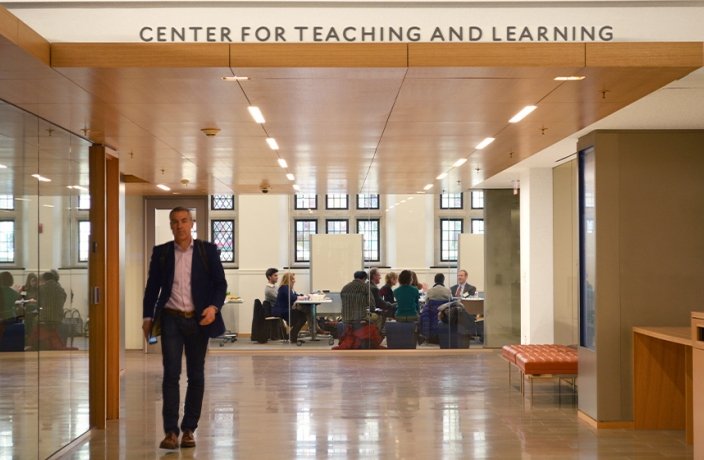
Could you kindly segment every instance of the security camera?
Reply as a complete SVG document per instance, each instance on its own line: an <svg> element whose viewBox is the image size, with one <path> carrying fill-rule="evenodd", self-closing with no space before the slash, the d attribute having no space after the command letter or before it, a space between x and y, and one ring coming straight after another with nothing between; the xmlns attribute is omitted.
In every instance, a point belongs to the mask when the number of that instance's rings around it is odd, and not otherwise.
<svg viewBox="0 0 704 460"><path fill-rule="evenodd" d="M261 188L261 192L265 194L267 194L269 191L269 187L267 186L262 186Z"/></svg>
<svg viewBox="0 0 704 460"><path fill-rule="evenodd" d="M269 192L270 188L268 181L262 181L259 186L261 192L265 194L266 194Z"/></svg>

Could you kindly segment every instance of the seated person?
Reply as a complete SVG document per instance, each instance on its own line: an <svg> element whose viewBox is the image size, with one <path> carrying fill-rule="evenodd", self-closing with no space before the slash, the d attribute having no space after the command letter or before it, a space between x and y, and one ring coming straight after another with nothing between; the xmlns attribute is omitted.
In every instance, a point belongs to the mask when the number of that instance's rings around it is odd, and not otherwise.
<svg viewBox="0 0 704 460"><path fill-rule="evenodd" d="M465 297L474 296L476 292L476 287L472 285L467 282L468 274L466 270L462 269L458 271L457 278L457 284L451 287L450 289L454 297L458 298Z"/></svg>
<svg viewBox="0 0 704 460"><path fill-rule="evenodd" d="M379 315L370 313L371 294L369 285L366 283L367 277L367 273L360 269L353 274L354 279L343 287L340 292L342 307L342 322L349 324L362 321L369 321L380 328L380 320Z"/></svg>
<svg viewBox="0 0 704 460"><path fill-rule="evenodd" d="M388 272L385 277L385 285L379 290L379 294L382 296L383 300L389 303L395 303L395 299L393 293L393 289L396 284L398 280L398 275L394 272Z"/></svg>
<svg viewBox="0 0 704 460"><path fill-rule="evenodd" d="M418 319L420 294L419 290L416 286L411 284L413 280L413 276L411 270L403 270L400 274L398 279L400 286L394 290L394 296L397 301L397 307L395 313L395 317L397 321L408 322L414 322Z"/></svg>
<svg viewBox="0 0 704 460"><path fill-rule="evenodd" d="M16 308L17 306L16 301L20 298L20 294L15 290L13 289L14 279L11 273L7 271L3 271L0 275L0 320L14 320L17 315Z"/></svg>
<svg viewBox="0 0 704 460"><path fill-rule="evenodd" d="M378 313L382 314L382 320L388 317L393 317L395 310L395 305L386 301L380 294L380 289L378 288L378 284L381 278L381 274L377 268L372 268L369 273L370 277L370 281L369 286L374 306Z"/></svg>
<svg viewBox="0 0 704 460"><path fill-rule="evenodd" d="M295 274L291 273L285 273L282 278L281 284L278 290L276 302L272 307L271 315L280 317L289 323L291 327L290 336L291 343L296 343L298 339L298 333L306 321L306 314L298 308L295 304L297 300L306 298L303 296L299 296L293 289L295 282Z"/></svg>
<svg viewBox="0 0 704 460"><path fill-rule="evenodd" d="M275 268L270 268L266 270L265 275L267 279L267 283L265 287L264 296L264 301L268 301L271 308L276 304L278 294L276 284L278 281L278 270Z"/></svg>
<svg viewBox="0 0 704 460"><path fill-rule="evenodd" d="M452 295L451 290L444 286L445 276L441 273L437 273L434 278L434 284L432 288L428 289L426 296L426 300L441 300L448 301L452 300Z"/></svg>

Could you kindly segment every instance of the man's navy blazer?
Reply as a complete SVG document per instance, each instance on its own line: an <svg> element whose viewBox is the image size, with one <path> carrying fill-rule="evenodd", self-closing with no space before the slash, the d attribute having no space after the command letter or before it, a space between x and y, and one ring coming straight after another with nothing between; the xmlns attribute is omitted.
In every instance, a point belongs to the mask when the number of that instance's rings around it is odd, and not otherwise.
<svg viewBox="0 0 704 460"><path fill-rule="evenodd" d="M465 293L470 296L473 296L476 292L476 287L466 282L464 285L463 294ZM451 292L454 297L458 286L458 284L454 284L450 289Z"/></svg>
<svg viewBox="0 0 704 460"><path fill-rule="evenodd" d="M216 337L225 333L225 326L220 312L225 300L227 289L227 283L216 245L200 240L194 240L191 273L191 292L197 318L200 322L201 314L205 308L211 305L218 307L218 312L213 323L201 327L209 337ZM171 295L175 267L174 242L170 241L153 248L143 302L143 318L158 318Z"/></svg>

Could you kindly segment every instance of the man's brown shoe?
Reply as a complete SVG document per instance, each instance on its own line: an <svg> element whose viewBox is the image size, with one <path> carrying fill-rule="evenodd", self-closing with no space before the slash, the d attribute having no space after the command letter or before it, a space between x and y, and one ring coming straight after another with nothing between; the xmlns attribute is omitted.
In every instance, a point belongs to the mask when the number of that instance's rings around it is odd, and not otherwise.
<svg viewBox="0 0 704 460"><path fill-rule="evenodd" d="M196 443L194 437L193 432L189 431L184 431L181 440L181 444L180 444L182 448L191 448L196 446Z"/></svg>
<svg viewBox="0 0 704 460"><path fill-rule="evenodd" d="M160 448L165 449L174 450L178 448L178 438L177 434L173 433L167 433L165 437L161 442L159 446Z"/></svg>

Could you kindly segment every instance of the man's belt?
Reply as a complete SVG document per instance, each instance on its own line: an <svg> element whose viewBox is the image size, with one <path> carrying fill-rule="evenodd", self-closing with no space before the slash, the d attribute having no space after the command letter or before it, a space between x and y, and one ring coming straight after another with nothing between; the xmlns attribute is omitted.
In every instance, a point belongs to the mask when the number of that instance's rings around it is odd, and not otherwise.
<svg viewBox="0 0 704 460"><path fill-rule="evenodd" d="M187 311L178 310L170 308L164 308L164 312L165 312L173 316L189 319L195 316L195 312L194 311L190 311L186 312Z"/></svg>

